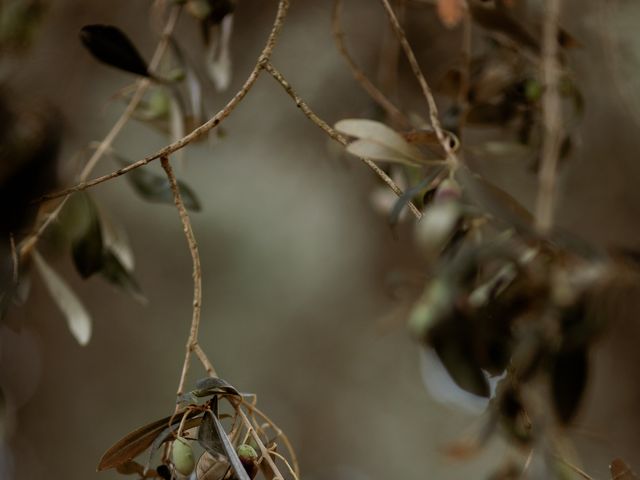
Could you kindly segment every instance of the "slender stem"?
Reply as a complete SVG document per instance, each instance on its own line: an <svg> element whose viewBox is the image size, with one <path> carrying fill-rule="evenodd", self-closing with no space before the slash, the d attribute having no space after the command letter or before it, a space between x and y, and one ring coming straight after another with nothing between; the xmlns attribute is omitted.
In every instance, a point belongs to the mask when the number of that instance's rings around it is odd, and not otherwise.
<svg viewBox="0 0 640 480"><path fill-rule="evenodd" d="M171 190L173 194L174 203L178 211L190 252L193 265L193 309L192 318L189 336L186 345L186 352L177 392L178 397L184 392L184 388L190 364L191 354L197 349L199 358L212 376L216 376L215 370L198 344L198 335L201 317L202 289L202 281L201 266L199 252L189 216L183 201L175 175L169 161L168 157L161 157L161 164L168 178Z"/></svg>
<svg viewBox="0 0 640 480"><path fill-rule="evenodd" d="M83 190L125 174L132 170L139 168L153 161L169 155L183 148L190 143L219 125L235 108L244 98L254 85L264 67L270 58L283 25L289 6L289 0L280 0L276 17L272 29L265 45L254 67L241 88L227 104L213 117L182 138L168 145L156 152L134 163L110 173L88 181L82 181L75 185L64 190L43 196L38 201L46 200L61 197L77 191Z"/></svg>
<svg viewBox="0 0 640 480"><path fill-rule="evenodd" d="M430 121L435 131L437 137L442 147L447 155L447 159L453 171L458 166L460 162L452 148L447 136L442 128L438 115L438 109L432 92L421 69L404 31L389 1L390 0L381 0L389 18L391 24L414 74L420 85L424 97L427 103L428 107Z"/></svg>
<svg viewBox="0 0 640 480"><path fill-rule="evenodd" d="M376 103L378 103L396 123L406 127L410 127L410 122L406 116L389 100L381 90L377 88L358 66L346 46L344 33L341 28L340 19L342 7L342 0L334 0L332 15L332 30L335 42L339 52L345 59L355 79Z"/></svg>
<svg viewBox="0 0 640 480"><path fill-rule="evenodd" d="M562 121L561 103L558 88L560 66L558 60L558 44L557 40L560 5L560 0L545 0L542 58L541 62L543 81L545 88L542 104L544 133L542 149L542 162L539 175L539 186L535 212L536 226L541 234L547 234L552 227L556 188L557 167L559 156Z"/></svg>
<svg viewBox="0 0 640 480"><path fill-rule="evenodd" d="M346 137L334 129L314 113L308 105L301 99L281 73L270 63L267 63L264 68L279 83L300 109L312 122L320 128L331 138L344 146L348 145L348 141ZM378 166L370 159L364 157L360 157L362 161L376 173L391 189L397 196L401 196L403 192L393 180ZM410 202L409 207L416 218L420 218L422 213Z"/></svg>

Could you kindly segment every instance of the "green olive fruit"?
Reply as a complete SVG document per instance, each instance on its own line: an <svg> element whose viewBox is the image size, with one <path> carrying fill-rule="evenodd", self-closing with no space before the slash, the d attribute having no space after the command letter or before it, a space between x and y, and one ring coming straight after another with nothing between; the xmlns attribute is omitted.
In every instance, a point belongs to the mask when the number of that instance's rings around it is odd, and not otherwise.
<svg viewBox="0 0 640 480"><path fill-rule="evenodd" d="M173 442L172 447L171 456L172 462L176 470L183 475L187 476L191 474L195 467L195 461L192 448L186 439L179 437Z"/></svg>

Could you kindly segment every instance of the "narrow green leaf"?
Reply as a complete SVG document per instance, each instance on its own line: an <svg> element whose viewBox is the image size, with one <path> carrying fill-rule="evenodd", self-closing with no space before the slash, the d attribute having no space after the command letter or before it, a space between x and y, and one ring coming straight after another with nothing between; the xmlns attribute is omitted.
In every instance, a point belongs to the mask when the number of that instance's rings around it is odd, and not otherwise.
<svg viewBox="0 0 640 480"><path fill-rule="evenodd" d="M147 64L128 37L119 28L109 25L87 25L82 28L80 32L81 41L94 57L100 61L106 64L134 74L146 77L150 77Z"/></svg>
<svg viewBox="0 0 640 480"><path fill-rule="evenodd" d="M84 346L89 342L91 336L92 324L90 317L87 311L75 294L62 278L49 266L41 255L35 250L32 255L35 264L43 279L52 297L66 318L70 331L79 343Z"/></svg>
<svg viewBox="0 0 640 480"><path fill-rule="evenodd" d="M103 267L100 273L107 281L129 294L135 299L141 303L146 303L147 301L137 281L130 271L124 266L117 255L112 251L108 250L104 253L103 262Z"/></svg>
<svg viewBox="0 0 640 480"><path fill-rule="evenodd" d="M144 168L138 168L129 172L126 177L136 192L147 201L168 204L173 204L173 196L168 179L164 176L156 174ZM201 211L201 204L195 193L187 184L182 181L178 180L177 184L180 190L181 195L186 208L192 211ZM112 157L124 167L132 163L118 155L111 152Z"/></svg>

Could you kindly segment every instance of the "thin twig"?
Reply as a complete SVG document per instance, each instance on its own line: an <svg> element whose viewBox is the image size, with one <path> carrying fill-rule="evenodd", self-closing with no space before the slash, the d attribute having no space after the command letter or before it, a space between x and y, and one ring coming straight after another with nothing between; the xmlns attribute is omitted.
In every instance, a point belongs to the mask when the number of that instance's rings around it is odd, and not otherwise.
<svg viewBox="0 0 640 480"><path fill-rule="evenodd" d="M84 182L88 177L104 154L110 149L114 141L135 111L151 83L148 78L138 79L136 90L126 108L96 149L83 168L79 176L80 182ZM68 191L51 198L64 197L54 210L47 215L44 221L37 230L24 240L20 250L20 256L23 257L30 253L49 226L57 219L65 205L72 191ZM180 8L176 6L172 10L164 28L158 45L148 66L152 71L158 66L166 51L170 37L179 18ZM46 200L46 196L41 199Z"/></svg>
<svg viewBox="0 0 640 480"><path fill-rule="evenodd" d="M191 355L198 345L198 335L201 316L202 288L201 266L198 248L189 217L180 192L175 175L169 161L168 157L161 157L161 163L162 167L166 173L173 194L174 202L179 214L192 259L193 267L193 310L190 331L186 346L186 352L177 392L178 397L184 392L184 388L190 364ZM198 349L198 356L211 375L216 376L215 370L202 350Z"/></svg>
<svg viewBox="0 0 640 480"><path fill-rule="evenodd" d="M545 90L542 102L543 122L544 132L542 150L542 163L539 175L539 186L535 214L537 230L542 234L548 233L552 226L556 188L556 174L559 155L562 123L561 103L558 88L558 83L560 66L558 60L558 44L557 40L560 5L560 0L545 0L542 58L541 62L543 81Z"/></svg>
<svg viewBox="0 0 640 480"><path fill-rule="evenodd" d="M409 43L403 28L402 28L394 11L388 0L381 0L386 11L394 31L400 43L414 75L418 81L428 106L429 116L431 124L442 147L447 155L447 159L451 166L452 171L456 169L460 163L458 158L450 145L449 139L442 128L439 118L438 109L432 92L418 63L412 48Z"/></svg>
<svg viewBox="0 0 640 480"><path fill-rule="evenodd" d="M198 127L182 138L168 145L156 152L138 161L105 175L88 181L84 181L64 190L43 196L36 201L42 201L67 195L74 192L83 190L125 174L132 170L139 168L153 161L169 155L179 150L219 125L235 108L244 98L254 85L264 67L270 58L283 25L289 5L289 0L280 0L275 20L266 43L254 67L242 86L233 97L219 112L206 122Z"/></svg>
<svg viewBox="0 0 640 480"><path fill-rule="evenodd" d="M349 143L346 137L334 129L314 113L308 105L297 94L289 83L283 76L271 63L267 63L264 68L279 83L300 109L312 122L320 128L331 138L345 147ZM389 186L397 196L401 196L403 192L393 180L378 166L370 159L365 157L359 157L370 168ZM409 207L416 218L420 218L422 213L410 202Z"/></svg>
<svg viewBox="0 0 640 480"><path fill-rule="evenodd" d="M406 127L411 125L409 120L385 95L381 90L377 88L358 66L348 50L344 39L345 35L341 27L340 18L342 7L342 0L335 0L332 12L332 30L335 42L339 52L345 59L355 79L376 103L377 103L384 109L394 122Z"/></svg>

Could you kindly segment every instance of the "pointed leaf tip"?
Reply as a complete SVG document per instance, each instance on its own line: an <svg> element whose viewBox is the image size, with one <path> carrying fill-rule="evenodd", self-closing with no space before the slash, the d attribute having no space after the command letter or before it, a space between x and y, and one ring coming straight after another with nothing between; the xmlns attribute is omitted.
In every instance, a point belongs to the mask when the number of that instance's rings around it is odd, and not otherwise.
<svg viewBox="0 0 640 480"><path fill-rule="evenodd" d="M85 25L80 31L80 37L83 44L95 58L104 63L128 72L146 77L150 76L148 69L147 64L129 38L119 28L109 25Z"/></svg>

